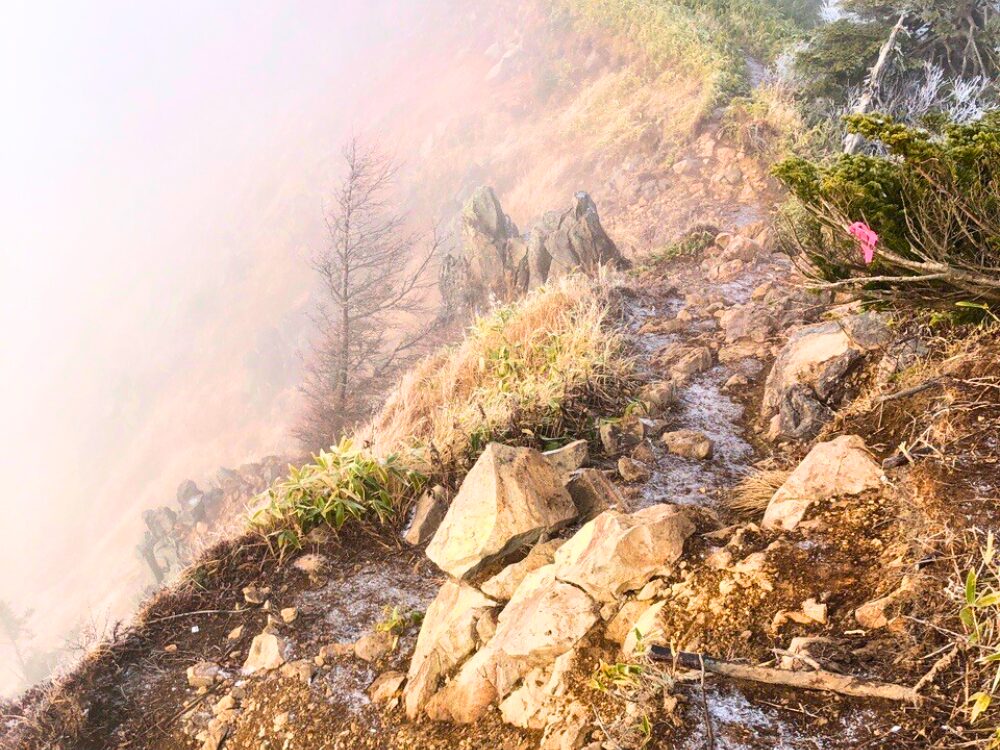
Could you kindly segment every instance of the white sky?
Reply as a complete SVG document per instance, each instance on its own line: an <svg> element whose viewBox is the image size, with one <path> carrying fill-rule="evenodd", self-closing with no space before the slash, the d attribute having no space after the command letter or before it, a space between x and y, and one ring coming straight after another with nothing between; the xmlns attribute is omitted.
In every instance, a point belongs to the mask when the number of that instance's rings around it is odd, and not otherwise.
<svg viewBox="0 0 1000 750"><path fill-rule="evenodd" d="M419 13L421 4L404 0L288 2L284 0L221 0L25 2L7 0L0 28L0 468L4 482L0 497L0 597L46 610L72 592L72 609L103 600L99 585L91 592L79 576L120 562L103 551L109 541L132 548L137 540L116 535L122 523L132 529L148 499L143 491L144 474L158 494L184 479L166 456L201 455L204 470L276 448L277 432L199 451L200 432L237 431L249 417L236 408L213 415L210 425L197 421L201 387L231 359L252 357L253 335L291 314L304 278L302 254L311 240L323 188L322 172L349 127L370 75ZM242 349L231 337L250 339ZM191 436L181 446L175 434Z"/></svg>

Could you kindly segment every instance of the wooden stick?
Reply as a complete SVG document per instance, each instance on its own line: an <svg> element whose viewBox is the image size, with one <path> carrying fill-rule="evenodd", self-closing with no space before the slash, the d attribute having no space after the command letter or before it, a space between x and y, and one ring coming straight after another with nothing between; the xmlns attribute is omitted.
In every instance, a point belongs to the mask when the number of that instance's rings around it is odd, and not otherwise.
<svg viewBox="0 0 1000 750"><path fill-rule="evenodd" d="M686 669L696 670L703 669L708 672L729 678L785 686L800 689L830 692L856 697L872 698L920 704L923 698L913 689L899 685L859 679L822 670L810 671L793 671L745 665L708 658L696 653L684 652L675 652L668 648L653 645L649 654L653 660L673 662Z"/></svg>
<svg viewBox="0 0 1000 750"><path fill-rule="evenodd" d="M902 399L939 385L943 385L941 378L934 378L916 386L887 395L881 397L880 402L884 403Z"/></svg>

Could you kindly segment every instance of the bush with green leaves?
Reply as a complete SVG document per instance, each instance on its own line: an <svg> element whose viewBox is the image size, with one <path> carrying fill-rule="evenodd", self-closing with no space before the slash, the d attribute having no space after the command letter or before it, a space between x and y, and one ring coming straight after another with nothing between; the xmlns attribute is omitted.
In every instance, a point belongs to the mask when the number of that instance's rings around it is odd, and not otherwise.
<svg viewBox="0 0 1000 750"><path fill-rule="evenodd" d="M850 287L863 290L868 296L900 303L951 309L957 302L966 306L1000 303L1000 115L992 114L975 123L963 125L947 124L932 131L902 125L883 115L848 117L848 129L885 146L887 156L845 155L818 161L795 157L781 162L774 170L800 203L786 238L808 263L818 287ZM856 222L864 222L880 236L873 263L867 264L847 227Z"/></svg>
<svg viewBox="0 0 1000 750"><path fill-rule="evenodd" d="M303 538L316 527L324 527L339 530L350 520L361 521L371 518L380 523L385 523L420 492L426 482L424 476L402 465L395 455L380 459L359 447L351 439L344 439L339 444L313 456L312 462L299 467L291 467L287 477L277 482L261 495L262 504L251 514L251 525L262 533L280 552L301 547Z"/></svg>

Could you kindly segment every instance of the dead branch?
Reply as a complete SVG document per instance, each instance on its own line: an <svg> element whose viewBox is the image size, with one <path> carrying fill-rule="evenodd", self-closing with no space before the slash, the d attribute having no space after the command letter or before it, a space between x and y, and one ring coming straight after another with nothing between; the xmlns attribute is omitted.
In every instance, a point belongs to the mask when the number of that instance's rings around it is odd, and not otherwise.
<svg viewBox="0 0 1000 750"><path fill-rule="evenodd" d="M865 114L870 110L880 88L891 52L896 48L896 40L903 29L907 14L903 12L880 51L879 56L869 75L865 91L854 109L854 114ZM863 137L858 134L850 134L844 140L844 154L856 154L863 143Z"/></svg>
<svg viewBox="0 0 1000 750"><path fill-rule="evenodd" d="M821 670L802 672L752 666L716 660L691 652L675 652L669 648L653 646L650 653L651 658L658 661L673 661L683 668L695 670L703 669L714 674L729 678L763 683L799 689L829 692L855 697L871 698L903 702L919 705L923 699L914 689L900 685L861 679Z"/></svg>
<svg viewBox="0 0 1000 750"><path fill-rule="evenodd" d="M943 378L934 378L916 386L890 394L881 397L880 402L884 403L906 398L910 396L915 395L931 388L942 384Z"/></svg>
<svg viewBox="0 0 1000 750"><path fill-rule="evenodd" d="M915 684L913 690L918 693L925 687L933 682L940 673L945 670L952 664L958 653L958 646L955 645L936 661L929 671Z"/></svg>

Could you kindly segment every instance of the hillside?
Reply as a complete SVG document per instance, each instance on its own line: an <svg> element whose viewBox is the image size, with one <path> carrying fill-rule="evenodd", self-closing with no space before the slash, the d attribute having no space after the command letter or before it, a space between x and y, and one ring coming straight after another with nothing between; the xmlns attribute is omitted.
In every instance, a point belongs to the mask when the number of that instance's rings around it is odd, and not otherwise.
<svg viewBox="0 0 1000 750"><path fill-rule="evenodd" d="M455 338L402 375L370 421L269 484L247 516L234 489L200 540L207 550L67 674L3 707L0 741L13 748L518 748L616 750L635 748L930 748L995 746L1000 584L993 533L999 528L1000 383L997 379L996 175L1000 170L996 117L987 111L942 125L859 111L847 126L867 139L864 153L844 152L841 126L771 67L817 22L810 3L619 0L508 1L444 15L436 50L386 79L392 109L374 116L384 137L408 155L400 199L420 218L438 218L479 302Z"/></svg>

